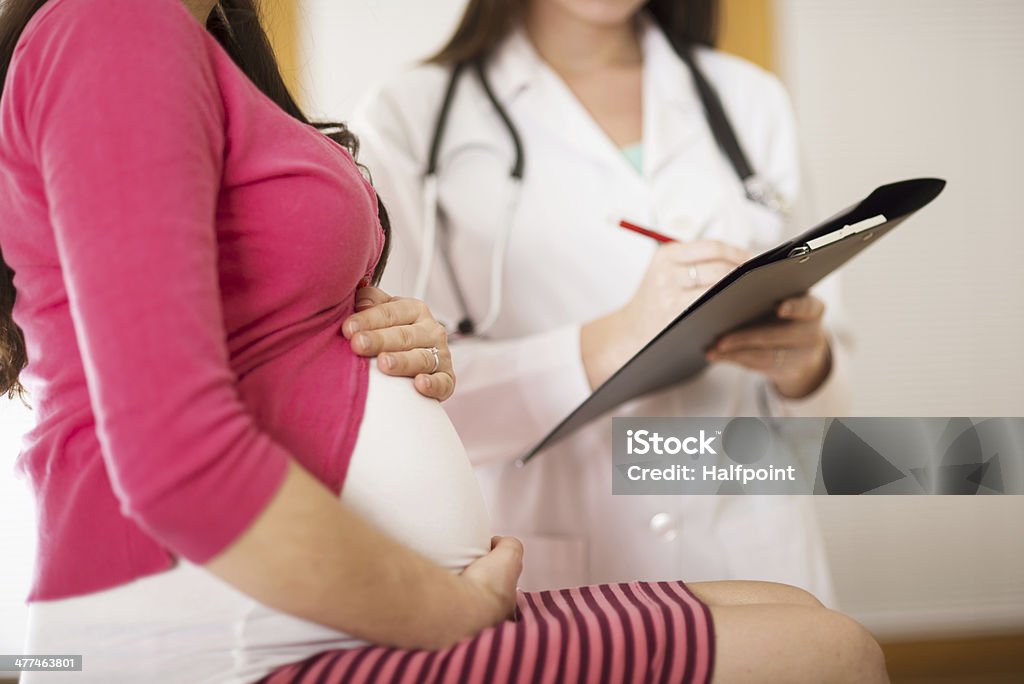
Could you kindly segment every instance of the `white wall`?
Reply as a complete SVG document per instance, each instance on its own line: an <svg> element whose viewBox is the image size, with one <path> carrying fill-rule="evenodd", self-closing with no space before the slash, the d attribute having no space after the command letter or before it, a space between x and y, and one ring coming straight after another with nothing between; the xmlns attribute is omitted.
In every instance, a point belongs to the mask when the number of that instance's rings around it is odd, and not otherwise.
<svg viewBox="0 0 1024 684"><path fill-rule="evenodd" d="M1024 3L1011 0L777 0L780 69L795 102L813 197L822 210L841 205L882 181L927 175L943 177L950 182L943 196L906 227L886 238L886 245L844 270L848 304L862 330L858 352L857 413L872 415L1024 415L1024 209L1021 199L1024 161Z"/></svg>
<svg viewBox="0 0 1024 684"><path fill-rule="evenodd" d="M303 91L304 102L310 112L324 118L346 118L362 94L381 80L399 73L439 48L453 29L465 4L465 0L432 0L425 2L414 0L304 0L300 15L302 38L300 45L300 62L306 69L306 85Z"/></svg>
<svg viewBox="0 0 1024 684"><path fill-rule="evenodd" d="M812 198L821 211L843 205L879 182L924 175L945 177L950 184L935 204L844 271L846 300L859 331L855 407L861 415L1024 415L1024 202L1024 133L1024 2L1006 0L777 0L780 69L793 97L798 116ZM988 498L818 498L842 604L884 635L951 630L987 631L1024 626L1024 497Z"/></svg>

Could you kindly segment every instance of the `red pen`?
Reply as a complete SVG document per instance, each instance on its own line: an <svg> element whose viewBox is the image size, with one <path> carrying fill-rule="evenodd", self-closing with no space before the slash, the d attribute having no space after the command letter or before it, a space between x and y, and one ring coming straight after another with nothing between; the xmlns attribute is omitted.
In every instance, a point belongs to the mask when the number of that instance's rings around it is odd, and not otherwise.
<svg viewBox="0 0 1024 684"><path fill-rule="evenodd" d="M648 228L643 227L623 219L619 221L619 226L626 229L655 240L660 243L676 242L675 239Z"/></svg>

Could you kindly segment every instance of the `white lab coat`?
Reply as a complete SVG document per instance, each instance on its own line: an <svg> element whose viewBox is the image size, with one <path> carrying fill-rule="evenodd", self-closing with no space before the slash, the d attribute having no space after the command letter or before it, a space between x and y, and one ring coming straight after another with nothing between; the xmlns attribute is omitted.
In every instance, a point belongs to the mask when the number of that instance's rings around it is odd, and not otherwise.
<svg viewBox="0 0 1024 684"><path fill-rule="evenodd" d="M511 219L501 315L487 337L452 344L458 391L445 405L474 461L497 532L522 537L527 549L521 586L529 589L640 579L763 579L797 584L832 602L832 585L810 497L757 496L683 497L611 496L611 419L600 419L520 469L512 462L590 394L579 350L579 326L628 302L657 248L653 241L615 227L623 217L682 239L714 238L756 250L779 242L785 225L777 215L746 200L736 176L712 138L689 72L658 29L648 20L643 27L643 171L640 175L596 124L560 78L539 59L522 30L510 35L486 67L493 89L517 127L525 149L525 176L517 205L508 179L514 156L509 136L470 70L462 76L440 154L439 204L451 256L476 321L487 313L491 256L496 233ZM383 285L390 292L412 295L423 243L423 179L431 136L449 73L438 66L421 66L385 86L362 104L351 124L362 143L360 160L367 165L393 220L393 246ZM699 62L720 95L754 168L790 200L797 197L799 178L794 122L787 96L777 79L752 64L716 51L701 50ZM693 380L618 408L616 416L832 415L842 411L846 343L833 326L834 370L826 384L804 401L783 401L758 375L730 366L717 364ZM425 298L439 319L453 324L462 316L437 253ZM837 312L834 296L818 293L828 301L833 322Z"/></svg>

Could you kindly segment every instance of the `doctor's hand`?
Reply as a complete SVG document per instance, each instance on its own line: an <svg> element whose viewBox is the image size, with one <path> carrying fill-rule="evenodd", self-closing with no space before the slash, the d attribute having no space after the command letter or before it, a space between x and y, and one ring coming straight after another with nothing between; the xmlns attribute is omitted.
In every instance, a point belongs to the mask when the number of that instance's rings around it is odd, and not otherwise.
<svg viewBox="0 0 1024 684"><path fill-rule="evenodd" d="M831 368L831 351L822 321L826 305L811 294L784 300L777 306L775 317L766 323L760 323L728 333L718 340L707 353L708 361L733 363L762 374L772 381L778 393L787 398L801 398L815 391L829 375Z"/></svg>
<svg viewBox="0 0 1024 684"><path fill-rule="evenodd" d="M608 315L584 325L580 335L581 354L591 387L595 389L686 308L723 277L750 258L750 254L741 248L715 240L701 240L688 243L674 242L664 244L657 249L634 295L624 307Z"/></svg>
<svg viewBox="0 0 1024 684"><path fill-rule="evenodd" d="M350 340L353 350L359 355L369 357L376 356L378 368L388 375L414 378L414 386L422 395L444 401L452 395L455 385L455 375L444 326L436 321L425 303L417 299L393 297L376 287L363 287L356 292L356 312L343 322L342 331L344 337Z"/></svg>

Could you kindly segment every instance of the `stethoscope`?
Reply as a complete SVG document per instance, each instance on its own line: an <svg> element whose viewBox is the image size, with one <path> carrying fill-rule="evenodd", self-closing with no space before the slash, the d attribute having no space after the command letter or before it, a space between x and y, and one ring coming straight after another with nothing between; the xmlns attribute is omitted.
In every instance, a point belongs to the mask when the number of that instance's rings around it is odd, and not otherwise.
<svg viewBox="0 0 1024 684"><path fill-rule="evenodd" d="M414 297L424 299L438 241L443 240L440 250L441 261L462 314L454 332L463 336L484 335L497 321L501 308L504 262L515 209L520 197L525 161L523 145L517 129L506 110L495 96L486 74L483 58L459 62L452 69L432 135L424 181L424 245L415 283ZM447 231L438 232L439 206L438 188L440 151L459 81L467 68L472 69L492 108L506 129L514 150L513 161L509 174L512 192L506 220L497 237L491 257L490 296L486 315L478 324L470 314L465 292L460 283L451 256ZM717 144L725 155L744 188L747 199L781 215L785 214L788 208L782 196L767 182L754 172L741 146L718 95L697 65L690 48L673 44L673 48L690 70L710 129Z"/></svg>

